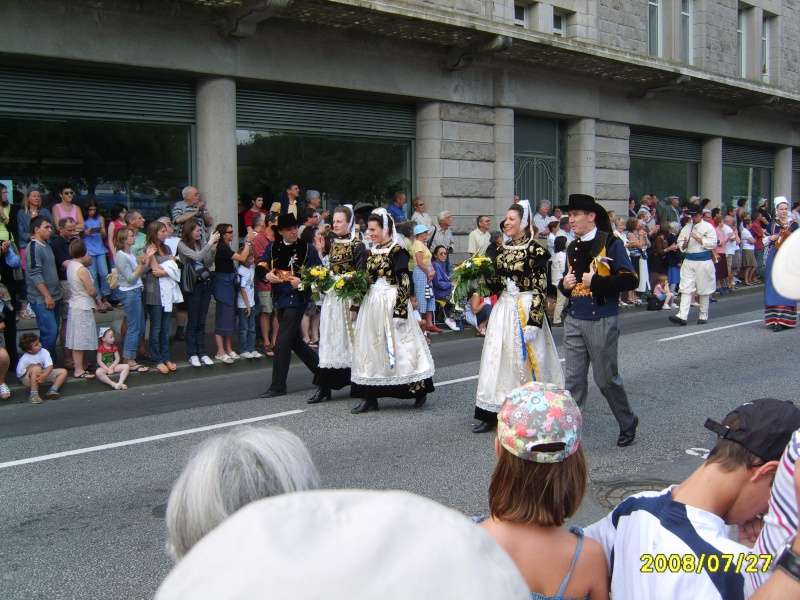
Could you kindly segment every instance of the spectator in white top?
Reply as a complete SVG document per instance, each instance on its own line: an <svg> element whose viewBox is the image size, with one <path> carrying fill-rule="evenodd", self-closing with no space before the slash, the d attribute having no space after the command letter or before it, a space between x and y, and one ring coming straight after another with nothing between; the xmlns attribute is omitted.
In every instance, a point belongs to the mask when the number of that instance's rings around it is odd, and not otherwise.
<svg viewBox="0 0 800 600"><path fill-rule="evenodd" d="M552 216L548 216L551 206L551 202L548 200L542 200L539 205L538 212L533 217L533 225L537 230L539 238L542 239L546 238L548 234L547 224L557 219Z"/></svg>
<svg viewBox="0 0 800 600"><path fill-rule="evenodd" d="M559 231L559 227L560 225L559 221L555 220L548 223L547 228L548 235L546 239L547 247L551 257L554 255L554 245L555 239Z"/></svg>
<svg viewBox="0 0 800 600"><path fill-rule="evenodd" d="M443 211L438 214L438 227L435 227L433 233L429 238L428 247L433 248L440 245L447 249L448 257L445 263L446 271L448 275L451 273L451 268L449 256L454 252L451 226L452 224L452 218L449 211Z"/></svg>
<svg viewBox="0 0 800 600"><path fill-rule="evenodd" d="M413 199L412 203L414 211L411 216L411 220L418 224L422 224L427 226L429 230L432 230L434 226L432 217L427 213L425 211L425 200L419 196Z"/></svg>
<svg viewBox="0 0 800 600"><path fill-rule="evenodd" d="M605 518L585 530L586 536L599 542L604 549L612 575L611 594L615 600L630 600L644 598L695 598L728 600L745 598L745 565L761 568L758 555L749 556L762 522L760 516L767 512L772 482L782 454L794 432L800 425L800 410L790 402L771 399L749 401L728 414L721 424L707 418L705 426L719 436L705 463L680 484L660 492L642 492L629 497ZM662 555L667 559L674 555L681 559L678 570L661 569L659 561ZM739 543L730 539L729 525L737 525Z"/></svg>
<svg viewBox="0 0 800 600"><path fill-rule="evenodd" d="M560 219L559 229L556 233L556 237L562 237L562 236L567 238L567 247L575 239L575 235L572 231L571 225L569 221L569 217L565 216Z"/></svg>
<svg viewBox="0 0 800 600"><path fill-rule="evenodd" d="M489 215L479 215L476 220L477 228L471 232L468 237L468 253L472 256L478 255L485 256L488 247L490 243L491 234L489 231L491 224Z"/></svg>
<svg viewBox="0 0 800 600"><path fill-rule="evenodd" d="M728 273L727 285L729 292L736 288L734 279L735 274L738 270L740 265L736 264L734 259L736 254L739 249L740 240L735 223L735 217L729 215L724 217L722 230L728 237L725 247L725 254L727 263Z"/></svg>

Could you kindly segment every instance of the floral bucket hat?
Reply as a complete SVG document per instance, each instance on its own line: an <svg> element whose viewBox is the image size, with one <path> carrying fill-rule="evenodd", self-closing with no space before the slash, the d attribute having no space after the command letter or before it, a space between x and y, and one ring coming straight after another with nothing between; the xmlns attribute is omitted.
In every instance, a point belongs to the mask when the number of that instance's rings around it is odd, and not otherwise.
<svg viewBox="0 0 800 600"><path fill-rule="evenodd" d="M517 457L539 463L556 463L561 462L576 452L580 444L582 417L576 404L568 391L551 384L536 382L530 382L512 391L506 398L498 416L498 437L502 446Z"/></svg>

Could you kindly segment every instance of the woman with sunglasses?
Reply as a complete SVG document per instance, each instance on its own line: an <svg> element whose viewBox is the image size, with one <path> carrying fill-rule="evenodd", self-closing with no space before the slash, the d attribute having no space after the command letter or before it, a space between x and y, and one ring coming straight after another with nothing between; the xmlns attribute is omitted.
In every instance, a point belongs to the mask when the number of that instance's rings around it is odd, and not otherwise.
<svg viewBox="0 0 800 600"><path fill-rule="evenodd" d="M238 290L235 261L244 263L251 251L252 242L254 235L253 231L247 234L244 248L238 253L231 248L231 244L234 238L234 230L231 224L221 223L215 228L219 235L219 241L214 259L215 269L213 284L213 292L216 302L215 336L217 347L216 359L227 364L241 357L232 350L231 340L235 327L236 301Z"/></svg>
<svg viewBox="0 0 800 600"><path fill-rule="evenodd" d="M69 217L76 221L75 235L79 236L84 229L85 225L83 214L74 203L75 192L70 184L62 184L58 187L59 191L60 202L52 206L53 221L52 224L54 229L57 229L57 225L60 220Z"/></svg>

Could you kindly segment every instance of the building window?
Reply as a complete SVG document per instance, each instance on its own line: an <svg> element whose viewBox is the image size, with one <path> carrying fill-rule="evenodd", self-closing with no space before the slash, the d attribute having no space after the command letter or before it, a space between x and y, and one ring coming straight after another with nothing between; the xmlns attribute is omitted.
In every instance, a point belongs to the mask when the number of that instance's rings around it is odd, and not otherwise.
<svg viewBox="0 0 800 600"><path fill-rule="evenodd" d="M693 64L693 30L692 15L693 9L692 0L682 0L681 5L681 60L688 64Z"/></svg>
<svg viewBox="0 0 800 600"><path fill-rule="evenodd" d="M762 37L761 41L762 45L762 79L765 83L769 83L770 71L770 32L771 18L765 14L762 23Z"/></svg>
<svg viewBox="0 0 800 600"><path fill-rule="evenodd" d="M556 36L564 36L566 27L566 14L558 12L553 12L553 34Z"/></svg>
<svg viewBox="0 0 800 600"><path fill-rule="evenodd" d="M660 0L648 0L648 53L652 56L661 56L661 27Z"/></svg>
<svg viewBox="0 0 800 600"><path fill-rule="evenodd" d="M738 10L737 27L737 75L740 77L746 77L746 12L743 8Z"/></svg>
<svg viewBox="0 0 800 600"><path fill-rule="evenodd" d="M525 27L526 25L526 5L515 4L514 9L514 23L516 26Z"/></svg>

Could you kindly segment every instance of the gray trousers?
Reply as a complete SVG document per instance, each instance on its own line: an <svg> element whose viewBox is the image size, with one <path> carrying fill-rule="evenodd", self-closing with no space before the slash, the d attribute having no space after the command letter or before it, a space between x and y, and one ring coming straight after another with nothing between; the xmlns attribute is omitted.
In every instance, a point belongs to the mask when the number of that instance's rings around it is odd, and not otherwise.
<svg viewBox="0 0 800 600"><path fill-rule="evenodd" d="M622 431L630 427L633 423L635 416L630 407L621 376L618 372L618 315L594 320L584 320L568 317L565 322L564 338L565 358L565 386L570 392L578 407L583 411L588 389L588 371L591 362L596 383L607 402Z"/></svg>

